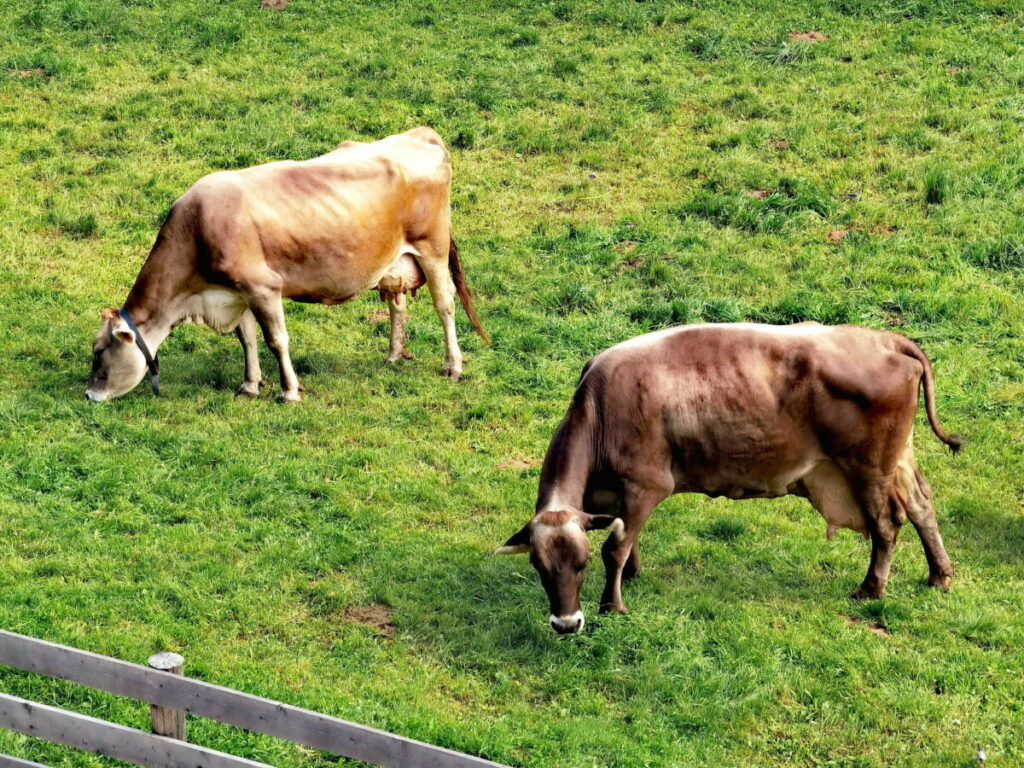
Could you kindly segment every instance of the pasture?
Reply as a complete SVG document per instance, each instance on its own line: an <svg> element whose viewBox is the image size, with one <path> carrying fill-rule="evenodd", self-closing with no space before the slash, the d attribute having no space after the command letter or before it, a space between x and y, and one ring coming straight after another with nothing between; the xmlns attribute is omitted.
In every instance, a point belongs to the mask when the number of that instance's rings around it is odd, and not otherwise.
<svg viewBox="0 0 1024 768"><path fill-rule="evenodd" d="M257 0L7 0L0 12L0 627L135 662L164 649L184 654L189 675L518 766L970 766L980 746L994 767L1024 762L1024 137L1024 9L1018 0L931 0L478 2L294 0L281 10L261 9ZM902 331L920 342L935 364L939 416L966 444L953 458L919 420L915 445L957 573L948 595L931 590L917 534L904 526L886 599L860 604L847 599L867 568L869 546L847 530L827 543L822 519L801 499L736 502L676 496L656 511L641 539L646 571L625 589L628 616L596 616L603 573L597 558L584 591L587 631L561 639L547 627L545 596L527 560L490 554L532 515L539 463L587 358L612 343L667 324L738 320L852 322ZM340 307L286 305L294 362L307 390L299 407L274 403L275 382L255 401L234 398L243 360L236 338L182 325L161 349L163 397L145 387L100 407L83 398L100 310L122 302L173 200L206 172L323 153L345 138L372 139L421 124L437 128L454 154L453 225L467 279L493 346L484 348L459 309L466 376L457 384L440 377L443 332L426 296L410 303L411 360L386 368L387 308L372 294ZM144 706L39 677L0 669L0 690L142 728L149 720ZM324 766L338 760L206 722L194 723L189 740L281 766ZM0 751L61 766L102 766L104 760L0 731ZM277 370L262 348L265 376Z"/></svg>

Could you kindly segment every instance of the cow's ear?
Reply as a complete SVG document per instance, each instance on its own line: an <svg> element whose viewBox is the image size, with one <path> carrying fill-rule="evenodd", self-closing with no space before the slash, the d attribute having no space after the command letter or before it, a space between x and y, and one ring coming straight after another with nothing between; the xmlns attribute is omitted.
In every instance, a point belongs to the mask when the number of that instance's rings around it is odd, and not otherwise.
<svg viewBox="0 0 1024 768"><path fill-rule="evenodd" d="M530 525L529 523L521 529L507 540L505 544L495 550L495 554L502 554L502 555L527 553L530 549L530 544L531 536Z"/></svg>
<svg viewBox="0 0 1024 768"><path fill-rule="evenodd" d="M114 327L113 332L114 337L126 344L134 344L136 339L135 334L124 322Z"/></svg>
<svg viewBox="0 0 1024 768"><path fill-rule="evenodd" d="M621 518L611 515L588 515L585 520L585 530L608 529L611 535L621 538L624 531L624 524Z"/></svg>
<svg viewBox="0 0 1024 768"><path fill-rule="evenodd" d="M119 313L118 309L114 308L107 308L101 311L101 318L105 321L113 321L118 317Z"/></svg>

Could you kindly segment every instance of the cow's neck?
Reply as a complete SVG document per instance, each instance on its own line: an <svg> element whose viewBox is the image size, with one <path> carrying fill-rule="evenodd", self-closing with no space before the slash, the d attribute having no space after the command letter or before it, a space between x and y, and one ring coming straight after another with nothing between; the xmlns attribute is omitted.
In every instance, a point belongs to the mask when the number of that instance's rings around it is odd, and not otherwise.
<svg viewBox="0 0 1024 768"><path fill-rule="evenodd" d="M153 355L182 317L181 305L186 298L185 287L154 273L152 256L144 266L123 305L124 309L132 319Z"/></svg>
<svg viewBox="0 0 1024 768"><path fill-rule="evenodd" d="M566 509L583 511L584 497L590 477L593 471L596 451L594 430L591 421L582 412L570 411L552 439L542 467L536 510L537 513L552 510Z"/></svg>

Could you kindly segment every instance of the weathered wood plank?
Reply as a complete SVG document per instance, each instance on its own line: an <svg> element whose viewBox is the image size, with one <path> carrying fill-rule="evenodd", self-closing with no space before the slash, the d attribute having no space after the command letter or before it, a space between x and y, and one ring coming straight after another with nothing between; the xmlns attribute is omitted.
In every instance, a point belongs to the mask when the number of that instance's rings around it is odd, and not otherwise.
<svg viewBox="0 0 1024 768"><path fill-rule="evenodd" d="M3 754L0 754L0 768L50 768L38 763Z"/></svg>
<svg viewBox="0 0 1024 768"><path fill-rule="evenodd" d="M0 630L0 664L67 680L97 689L185 712L279 738L313 748L389 768L503 768L497 763L445 749L383 731L248 694L68 647Z"/></svg>
<svg viewBox="0 0 1024 768"><path fill-rule="evenodd" d="M151 734L83 715L43 705L5 694L0 694L0 727L10 729L28 735L151 768L270 768L265 764L207 749L181 741Z"/></svg>

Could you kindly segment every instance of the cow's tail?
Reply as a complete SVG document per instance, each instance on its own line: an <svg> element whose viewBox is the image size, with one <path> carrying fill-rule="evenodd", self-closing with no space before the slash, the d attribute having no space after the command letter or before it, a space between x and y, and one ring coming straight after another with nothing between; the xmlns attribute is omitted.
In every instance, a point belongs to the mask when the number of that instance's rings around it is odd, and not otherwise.
<svg viewBox="0 0 1024 768"><path fill-rule="evenodd" d="M449 267L452 278L461 303L470 319L471 323L486 345L491 344L491 339L485 331L472 303L471 296L462 271L458 255L458 250L453 238L450 238L449 259Z"/></svg>
<svg viewBox="0 0 1024 768"><path fill-rule="evenodd" d="M905 353L919 361L923 367L923 375L921 381L921 388L923 389L925 405L928 420L934 434L942 441L949 446L953 453L958 452L962 445L961 437L946 432L939 421L936 410L935 399L935 387L933 370L929 359L925 352L913 341L906 339Z"/></svg>

